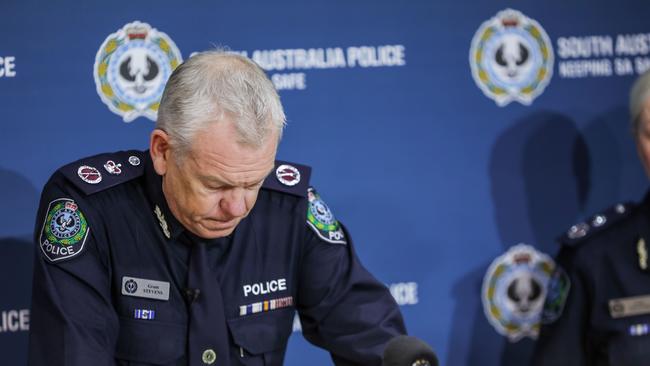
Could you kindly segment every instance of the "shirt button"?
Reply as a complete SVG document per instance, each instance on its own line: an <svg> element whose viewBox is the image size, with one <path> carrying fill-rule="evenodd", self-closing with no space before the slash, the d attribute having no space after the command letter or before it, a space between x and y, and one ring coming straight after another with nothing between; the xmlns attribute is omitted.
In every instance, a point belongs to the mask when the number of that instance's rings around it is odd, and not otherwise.
<svg viewBox="0 0 650 366"><path fill-rule="evenodd" d="M202 356L202 360L204 364L210 365L214 363L216 359L216 353L211 349L207 349L203 352Z"/></svg>

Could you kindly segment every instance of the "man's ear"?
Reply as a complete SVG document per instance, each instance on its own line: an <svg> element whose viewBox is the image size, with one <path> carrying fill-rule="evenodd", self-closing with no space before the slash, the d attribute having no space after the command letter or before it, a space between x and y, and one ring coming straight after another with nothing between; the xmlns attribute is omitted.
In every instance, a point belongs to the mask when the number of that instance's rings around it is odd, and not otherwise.
<svg viewBox="0 0 650 366"><path fill-rule="evenodd" d="M160 129L154 129L150 136L150 153L155 171L160 175L164 176L170 163L171 154L170 137L166 132Z"/></svg>

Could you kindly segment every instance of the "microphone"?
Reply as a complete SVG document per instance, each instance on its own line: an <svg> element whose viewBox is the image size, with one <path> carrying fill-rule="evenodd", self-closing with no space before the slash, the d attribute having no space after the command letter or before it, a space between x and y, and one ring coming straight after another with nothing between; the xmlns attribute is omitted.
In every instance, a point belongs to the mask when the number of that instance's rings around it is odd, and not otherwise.
<svg viewBox="0 0 650 366"><path fill-rule="evenodd" d="M438 366L439 364L436 356L433 350L423 341L415 337L410 336L400 335L392 339L388 342L384 351L382 366Z"/></svg>
<svg viewBox="0 0 650 366"><path fill-rule="evenodd" d="M195 301L196 301L200 294L200 289L196 288L186 288L182 291L184 291L185 300L190 304L191 304Z"/></svg>

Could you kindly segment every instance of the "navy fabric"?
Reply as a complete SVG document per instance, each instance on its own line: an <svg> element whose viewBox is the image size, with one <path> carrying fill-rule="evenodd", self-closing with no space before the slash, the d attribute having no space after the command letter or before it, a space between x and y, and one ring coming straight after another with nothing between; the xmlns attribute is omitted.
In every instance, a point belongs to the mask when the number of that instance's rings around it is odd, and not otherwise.
<svg viewBox="0 0 650 366"><path fill-rule="evenodd" d="M624 365L647 365L650 352L650 338L642 332L635 334L630 328L635 325L648 327L650 323L650 311L637 315L616 318L612 316L609 301L617 299L645 296L650 292L650 273L640 267L637 244L640 239L650 240L650 193L639 206L630 209L629 214L601 231L584 238L579 242L563 246L558 255L557 262L566 272L571 282L569 294L562 314L556 321L542 326L533 364L537 366Z"/></svg>
<svg viewBox="0 0 650 366"><path fill-rule="evenodd" d="M307 198L263 188L252 211L228 237L205 241L186 231L170 212L161 189L161 177L156 174L147 152L141 152L143 168L138 177L126 176L122 184L107 183L103 189L85 193L61 171L56 172L44 190L37 222L43 222L50 199L62 197L73 199L87 218L91 237L76 256L52 262L40 252L36 253L29 358L29 365L147 364L156 365L204 365L204 351L211 350L216 353L216 364L247 365L282 365L296 310L305 324L304 337L331 352L336 365L380 365L384 345L394 336L406 332L397 304L384 285L378 282L360 263L350 244L346 245L332 244L318 238L306 224ZM168 299L130 295L124 277L169 284ZM143 319L136 316L142 310L155 313L155 319ZM245 286L259 284L258 290L247 291ZM268 282L282 280L282 285L270 286ZM114 155L101 155L106 159L115 159Z"/></svg>
<svg viewBox="0 0 650 366"><path fill-rule="evenodd" d="M275 170L265 179L263 186L267 188L296 195L306 197L311 173L311 167L300 164L291 163L278 160L276 163L276 169L281 166L288 164L298 170L300 174L300 179L297 184L290 186L280 182L276 174Z"/></svg>
<svg viewBox="0 0 650 366"><path fill-rule="evenodd" d="M206 242L195 240L188 243L192 247L188 272L188 279L186 291L187 301L190 301L189 310L188 365L196 366L203 365L203 353L210 350L216 353L216 358L214 362L223 363L229 360L228 336L224 312L224 302L214 267L209 264L206 252ZM220 245L218 242L211 245Z"/></svg>

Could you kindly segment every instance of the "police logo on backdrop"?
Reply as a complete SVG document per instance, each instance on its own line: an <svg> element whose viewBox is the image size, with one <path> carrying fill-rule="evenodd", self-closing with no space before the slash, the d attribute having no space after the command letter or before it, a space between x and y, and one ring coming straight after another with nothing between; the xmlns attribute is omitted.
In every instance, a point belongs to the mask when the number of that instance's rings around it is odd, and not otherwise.
<svg viewBox="0 0 650 366"><path fill-rule="evenodd" d="M307 223L321 239L331 243L340 244L347 244L344 232L340 225L329 208L316 191L315 189L310 187L308 190L308 200Z"/></svg>
<svg viewBox="0 0 650 366"><path fill-rule="evenodd" d="M500 12L494 17L483 23L473 37L469 57L473 78L485 95L492 99L500 106L504 106L513 101L517 101L525 105L530 105L535 98L542 93L552 76L554 59L552 45L548 36L542 27L534 20L515 10L507 9Z"/></svg>
<svg viewBox="0 0 650 366"><path fill-rule="evenodd" d="M497 332L507 337L510 341L515 342L526 336L535 339L539 333L540 318L546 295L546 286L555 267L553 260L545 254L537 251L531 246L523 244L517 244L492 262L483 280L482 297L483 305L486 316Z"/></svg>
<svg viewBox="0 0 650 366"><path fill-rule="evenodd" d="M44 255L52 262L72 257L78 254L82 251L90 229L85 217L73 200L65 198L61 198L50 202L40 235L40 247Z"/></svg>
<svg viewBox="0 0 650 366"><path fill-rule="evenodd" d="M97 52L94 68L94 77L98 94L111 111L123 117L124 122L130 122L139 116L143 116L155 121L161 97L166 83L173 70L182 62L182 57L174 42L166 34L155 29L148 24L136 21L126 25L121 29L107 37Z"/></svg>

